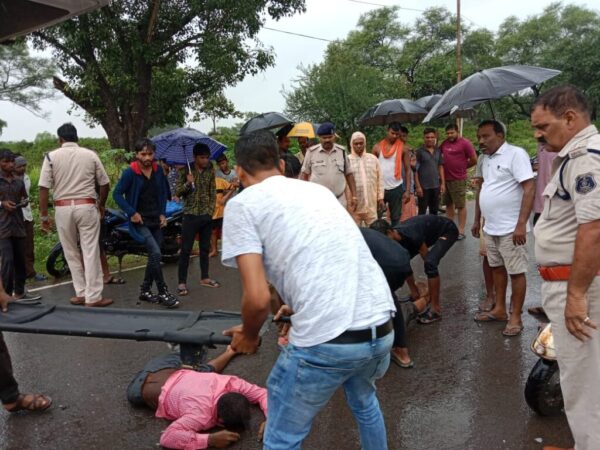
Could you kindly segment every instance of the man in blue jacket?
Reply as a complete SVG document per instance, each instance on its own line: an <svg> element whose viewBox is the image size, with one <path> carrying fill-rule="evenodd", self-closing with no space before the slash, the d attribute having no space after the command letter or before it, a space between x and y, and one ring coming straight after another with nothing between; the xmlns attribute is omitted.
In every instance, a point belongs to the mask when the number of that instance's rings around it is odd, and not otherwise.
<svg viewBox="0 0 600 450"><path fill-rule="evenodd" d="M169 292L163 276L161 265L161 255L162 229L166 224L166 205L169 194L168 182L161 168L155 160L155 146L151 140L143 139L136 143L135 150L136 159L123 173L113 193L113 197L119 206L127 215L130 221L130 233L133 238L145 244L148 254L148 259L144 279L141 286L140 300L152 303L159 303L168 308L176 308L179 304L179 299ZM154 295L151 290L153 282L157 284L158 295Z"/></svg>

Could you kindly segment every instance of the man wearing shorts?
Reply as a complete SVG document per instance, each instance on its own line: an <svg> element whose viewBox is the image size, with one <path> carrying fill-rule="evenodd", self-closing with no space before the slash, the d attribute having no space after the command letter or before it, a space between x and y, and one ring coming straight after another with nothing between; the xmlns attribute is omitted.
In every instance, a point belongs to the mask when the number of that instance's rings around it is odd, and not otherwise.
<svg viewBox="0 0 600 450"><path fill-rule="evenodd" d="M477 164L477 157L474 148L470 141L459 136L458 128L455 124L451 124L445 127L447 139L440 145L444 163L444 170L446 187L444 195L444 202L446 206L446 214L449 219L454 220L455 208L458 213L458 226L459 234L458 241L465 238L464 232L467 220L466 199L466 191L467 169Z"/></svg>
<svg viewBox="0 0 600 450"><path fill-rule="evenodd" d="M529 227L528 220L533 206L535 183L528 155L524 149L508 144L505 140L505 133L503 125L494 120L487 120L480 123L477 133L480 148L487 156L482 165L483 184L477 201L475 221L472 230L473 236L478 237L481 217L485 217L485 224L483 228L489 265L492 269L496 298L494 307L488 312L482 311L475 316L475 320L483 322L509 320L503 332L503 336L518 336L523 328L521 316L526 290L526 274L528 267L527 253L525 246ZM512 293L511 298L512 311L509 318L506 309L507 273L510 277Z"/></svg>

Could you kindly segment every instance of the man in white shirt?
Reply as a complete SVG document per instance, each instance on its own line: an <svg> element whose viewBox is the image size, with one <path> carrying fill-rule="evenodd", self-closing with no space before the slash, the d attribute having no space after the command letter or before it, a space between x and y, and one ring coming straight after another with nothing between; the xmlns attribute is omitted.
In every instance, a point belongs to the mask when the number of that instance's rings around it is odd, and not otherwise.
<svg viewBox="0 0 600 450"><path fill-rule="evenodd" d="M526 290L527 252L525 247L529 225L528 221L533 205L535 186L531 166L527 152L523 149L509 144L505 140L505 132L502 124L494 120L487 120L480 123L477 133L480 148L488 157L483 161L482 168L483 183L476 204L475 220L472 229L472 234L478 238L481 218L485 216L485 223L483 228L489 265L492 269L495 294L495 305L490 312L482 311L475 316L475 320L483 322L509 320L502 334L508 337L519 335L523 328L521 317ZM512 293L511 298L512 311L509 318L506 308L507 273L510 277Z"/></svg>
<svg viewBox="0 0 600 450"><path fill-rule="evenodd" d="M227 203L224 216L222 261L226 265L239 267L243 289L241 310L243 325L227 331L232 337L231 347L239 353L255 353L259 343L259 331L270 310L269 279L285 303L276 316L291 315L292 325L287 346L283 348L267 382L269 415L264 440L264 449L298 449L310 430L313 419L339 387L343 387L350 407L358 422L363 450L387 449L385 426L374 388L374 381L383 376L389 365L389 355L394 336L391 317L395 309L385 277L352 219L330 190L318 184L282 177L283 167L275 139L268 131L241 136L235 147L238 177L246 189Z"/></svg>

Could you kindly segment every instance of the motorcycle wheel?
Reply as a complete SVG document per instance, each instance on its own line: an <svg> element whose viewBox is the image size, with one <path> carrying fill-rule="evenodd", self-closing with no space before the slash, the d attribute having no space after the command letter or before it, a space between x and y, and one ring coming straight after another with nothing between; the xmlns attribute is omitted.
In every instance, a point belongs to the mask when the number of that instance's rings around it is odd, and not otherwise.
<svg viewBox="0 0 600 450"><path fill-rule="evenodd" d="M550 361L540 358L531 371L526 383L524 394L526 401L530 408L538 414L544 416L555 416L564 413L564 403L562 393L560 386L560 375L557 361Z"/></svg>
<svg viewBox="0 0 600 450"><path fill-rule="evenodd" d="M46 265L46 269L48 273L52 276L56 278L61 278L69 274L70 272L61 244L57 244L51 251L47 259Z"/></svg>

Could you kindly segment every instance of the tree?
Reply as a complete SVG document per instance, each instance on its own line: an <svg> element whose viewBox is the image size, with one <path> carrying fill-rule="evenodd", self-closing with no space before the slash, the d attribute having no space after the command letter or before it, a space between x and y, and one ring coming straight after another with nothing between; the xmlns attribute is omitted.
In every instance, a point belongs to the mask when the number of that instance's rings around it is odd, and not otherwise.
<svg viewBox="0 0 600 450"><path fill-rule="evenodd" d="M18 40L11 44L0 45L0 101L9 102L26 109L36 115L42 116L41 101L52 97L53 93L51 89L50 82L55 71L53 64L47 59L30 56L26 41ZM0 131L7 123L0 120Z"/></svg>
<svg viewBox="0 0 600 450"><path fill-rule="evenodd" d="M600 14L593 10L574 5L564 6L558 2L550 5L540 14L521 21L514 17L507 18L499 29L497 41L497 52L504 64L527 64L562 70L562 74L546 83L547 86L565 83L574 84L584 91L592 103L595 116L600 105L600 80L598 76L600 69ZM528 115L530 102L523 102L519 107L523 114ZM534 88L534 96L540 92Z"/></svg>
<svg viewBox="0 0 600 450"><path fill-rule="evenodd" d="M91 122L98 123L105 129L112 147L131 149L136 139L145 135L150 127L172 124L184 125L187 107L197 102L199 98L207 98L240 81L247 75L256 73L273 64L274 57L270 49L264 48L256 38L267 16L278 19L304 10L304 0L248 0L241 2L218 0L203 1L195 0L118 0L96 12L80 16L55 27L34 34L34 43L39 48L51 48L63 75L54 77L54 87L86 111Z"/></svg>
<svg viewBox="0 0 600 450"><path fill-rule="evenodd" d="M198 106L198 111L194 117L194 120L209 119L212 121L212 133L216 135L217 131L216 123L218 119L225 119L229 117L234 117L238 118L243 116L240 112L236 110L235 105L229 100L225 96L223 92L220 92L209 97L202 101L201 105Z"/></svg>

